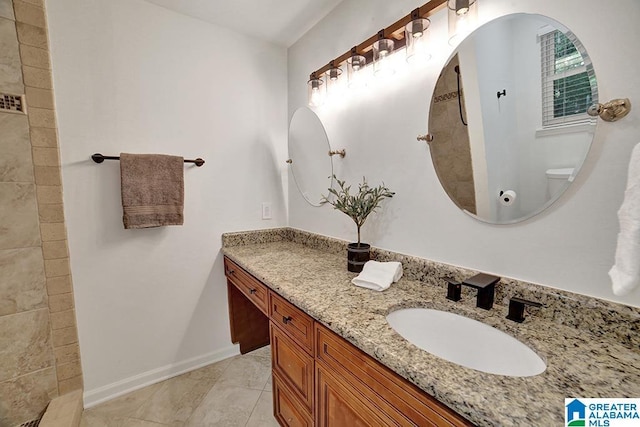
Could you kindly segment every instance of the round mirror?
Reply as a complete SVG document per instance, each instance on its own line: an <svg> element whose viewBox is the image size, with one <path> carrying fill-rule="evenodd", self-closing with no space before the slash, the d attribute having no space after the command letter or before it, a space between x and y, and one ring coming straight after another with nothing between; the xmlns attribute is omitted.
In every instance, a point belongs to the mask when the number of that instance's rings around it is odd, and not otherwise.
<svg viewBox="0 0 640 427"><path fill-rule="evenodd" d="M587 155L595 132L596 120L586 114L588 107L597 102L597 86L592 64L582 44L569 30L555 21L541 15L513 14L496 19L480 27L463 40L442 70L435 87L430 109L429 130L434 139L430 144L431 157L440 182L453 202L464 211L480 220L497 224L507 224L524 220L540 212L557 200L575 178Z"/></svg>
<svg viewBox="0 0 640 427"><path fill-rule="evenodd" d="M301 107L295 111L290 122L288 146L289 154L289 162L295 183L299 191L306 201L314 206L320 206L323 195L328 194L328 190L332 185L333 166L331 156L329 156L330 146L325 130L319 118L313 111L306 107Z"/></svg>

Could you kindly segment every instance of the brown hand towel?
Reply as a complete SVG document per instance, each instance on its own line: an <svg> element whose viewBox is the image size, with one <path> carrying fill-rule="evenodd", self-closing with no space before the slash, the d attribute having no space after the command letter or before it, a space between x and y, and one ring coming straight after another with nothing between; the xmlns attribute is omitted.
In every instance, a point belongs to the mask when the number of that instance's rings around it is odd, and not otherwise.
<svg viewBox="0 0 640 427"><path fill-rule="evenodd" d="M149 154L135 154L121 153L120 158L122 203L123 207L123 220L125 229L147 228L170 225L183 225L184 185L184 158L176 156Z"/></svg>

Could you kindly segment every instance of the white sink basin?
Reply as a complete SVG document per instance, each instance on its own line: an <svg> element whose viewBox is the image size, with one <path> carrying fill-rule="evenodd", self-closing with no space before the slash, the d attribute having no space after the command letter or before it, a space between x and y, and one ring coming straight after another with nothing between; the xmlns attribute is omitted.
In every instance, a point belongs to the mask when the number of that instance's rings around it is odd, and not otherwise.
<svg viewBox="0 0 640 427"><path fill-rule="evenodd" d="M526 345L509 335L488 325L457 314L425 308L410 308L395 311L387 315L387 320L392 328L411 343L439 357L460 365L488 373L518 377L536 376L546 370L546 364L535 352Z"/></svg>

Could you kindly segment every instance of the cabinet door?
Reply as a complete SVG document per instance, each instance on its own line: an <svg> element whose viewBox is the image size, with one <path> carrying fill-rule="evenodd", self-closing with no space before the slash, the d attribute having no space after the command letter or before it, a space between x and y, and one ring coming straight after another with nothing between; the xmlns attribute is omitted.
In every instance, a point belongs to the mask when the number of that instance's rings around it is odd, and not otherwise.
<svg viewBox="0 0 640 427"><path fill-rule="evenodd" d="M317 399L316 412L316 427L362 427L395 425L392 419L388 419L360 394L336 376L333 375L318 362L316 368Z"/></svg>
<svg viewBox="0 0 640 427"><path fill-rule="evenodd" d="M273 374L273 382L274 416L283 427L313 427L313 419L306 409L279 377L277 373Z"/></svg>
<svg viewBox="0 0 640 427"><path fill-rule="evenodd" d="M316 323L316 366L321 365L327 368L356 394L390 420L390 425L411 426L439 426L459 427L471 425L468 421L432 397L428 395L325 327Z"/></svg>
<svg viewBox="0 0 640 427"><path fill-rule="evenodd" d="M287 384L295 393L300 400L303 401L309 412L313 409L314 369L314 358L307 354L304 350L272 323L270 329L271 335L272 357L272 363L273 369Z"/></svg>

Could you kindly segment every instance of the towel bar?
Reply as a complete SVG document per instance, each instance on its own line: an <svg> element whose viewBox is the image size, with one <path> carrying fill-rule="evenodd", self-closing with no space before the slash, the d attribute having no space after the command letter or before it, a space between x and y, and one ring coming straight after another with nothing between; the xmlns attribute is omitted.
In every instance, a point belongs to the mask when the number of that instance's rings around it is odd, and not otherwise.
<svg viewBox="0 0 640 427"><path fill-rule="evenodd" d="M120 156L106 156L99 153L96 153L91 156L91 159L96 163L101 163L105 160L120 160ZM199 167L203 165L206 162L201 158L197 158L194 160L189 160L185 159L183 163L195 163L195 165Z"/></svg>

